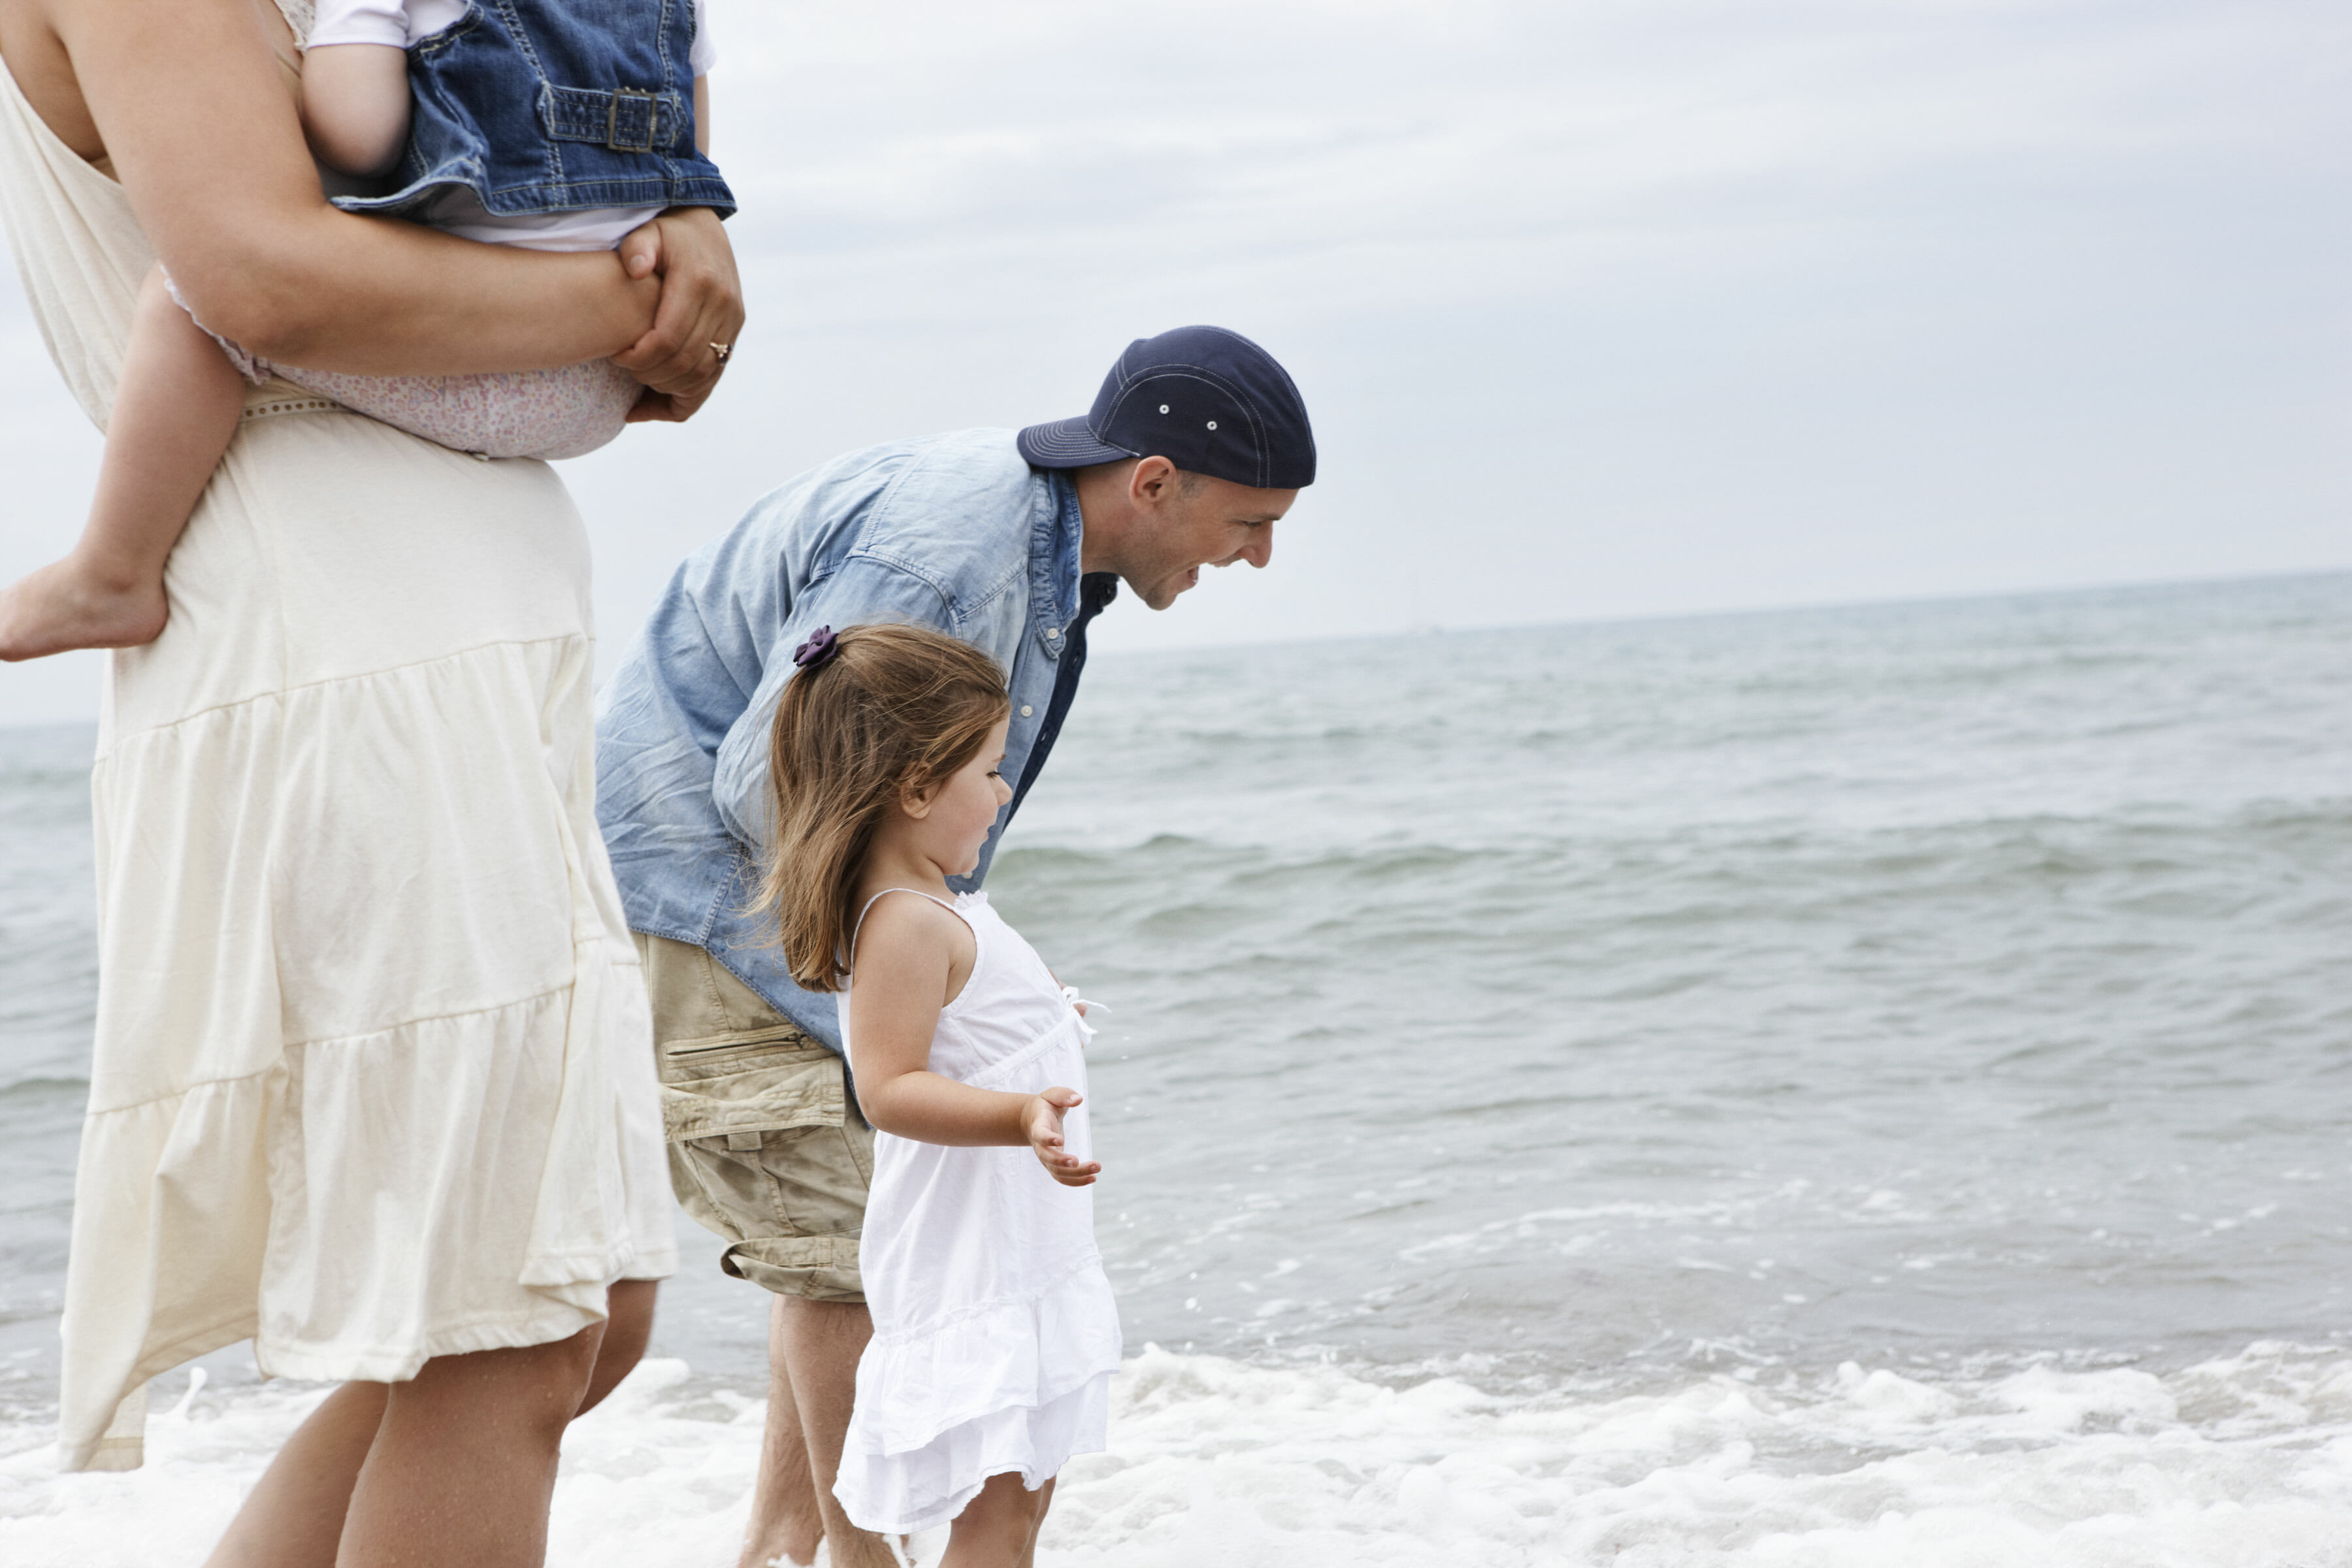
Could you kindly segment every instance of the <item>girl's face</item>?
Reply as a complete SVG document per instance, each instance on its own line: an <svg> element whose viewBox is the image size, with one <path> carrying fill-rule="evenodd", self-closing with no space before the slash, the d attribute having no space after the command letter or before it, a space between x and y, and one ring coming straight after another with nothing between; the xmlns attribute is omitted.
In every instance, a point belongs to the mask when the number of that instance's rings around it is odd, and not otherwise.
<svg viewBox="0 0 2352 1568"><path fill-rule="evenodd" d="M968 873L976 868L982 849L1001 809L1013 796L1012 787L1000 774L1009 727L1009 716L993 726L974 757L934 790L914 826L922 852L950 876Z"/></svg>

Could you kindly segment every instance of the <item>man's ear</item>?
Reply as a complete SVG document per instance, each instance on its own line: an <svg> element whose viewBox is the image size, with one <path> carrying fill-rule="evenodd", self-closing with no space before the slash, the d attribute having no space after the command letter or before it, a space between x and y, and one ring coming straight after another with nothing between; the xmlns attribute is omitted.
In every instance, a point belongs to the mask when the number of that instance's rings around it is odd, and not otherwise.
<svg viewBox="0 0 2352 1568"><path fill-rule="evenodd" d="M1173 462L1164 457L1153 456L1139 459L1130 475L1130 502L1139 509L1151 509L1166 503L1176 495L1178 485L1178 471Z"/></svg>

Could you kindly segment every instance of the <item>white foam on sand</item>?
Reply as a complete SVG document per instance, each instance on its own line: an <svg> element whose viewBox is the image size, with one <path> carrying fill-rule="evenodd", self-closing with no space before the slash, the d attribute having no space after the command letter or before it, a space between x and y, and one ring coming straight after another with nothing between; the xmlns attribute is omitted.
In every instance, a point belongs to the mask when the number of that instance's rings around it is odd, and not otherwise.
<svg viewBox="0 0 2352 1568"><path fill-rule="evenodd" d="M2247 1568L2352 1564L2352 1360L2338 1352L2259 1345L2165 1377L2126 1368L2072 1372L2043 1364L1998 1377L1931 1383L1852 1364L1817 1384L1715 1376L1661 1395L1495 1397L1445 1377L1395 1390L1328 1367L1270 1368L1148 1349L1118 1381L1111 1454L1080 1459L1064 1476L1039 1562L1142 1568L1297 1568L1302 1564L1710 1564ZM0 1563L15 1568L163 1568L198 1563L267 1458L322 1391L273 1385L199 1392L152 1420L149 1466L126 1474L58 1475L47 1433L23 1424L0 1428ZM549 1560L566 1568L732 1568L764 1414L757 1401L693 1384L682 1362L648 1362L569 1438ZM918 1562L936 1563L944 1532L919 1541Z"/></svg>

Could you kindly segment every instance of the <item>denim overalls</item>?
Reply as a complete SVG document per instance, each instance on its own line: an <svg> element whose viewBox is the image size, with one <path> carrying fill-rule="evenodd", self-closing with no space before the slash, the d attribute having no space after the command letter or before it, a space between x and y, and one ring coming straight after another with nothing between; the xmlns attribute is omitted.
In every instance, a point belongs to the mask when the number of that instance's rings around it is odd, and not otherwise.
<svg viewBox="0 0 2352 1568"><path fill-rule="evenodd" d="M412 216L451 184L468 187L491 214L507 216L605 208L708 205L729 216L736 204L715 165L696 149L689 57L696 24L693 0L473 0L464 19L408 47L407 55L414 109L410 139L391 195L334 197L345 211Z"/></svg>

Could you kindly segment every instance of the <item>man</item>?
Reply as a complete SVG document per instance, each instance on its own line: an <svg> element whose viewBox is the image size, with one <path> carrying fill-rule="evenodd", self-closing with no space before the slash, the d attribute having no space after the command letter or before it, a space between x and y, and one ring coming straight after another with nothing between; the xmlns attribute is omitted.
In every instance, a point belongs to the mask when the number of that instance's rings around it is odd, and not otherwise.
<svg viewBox="0 0 2352 1568"><path fill-rule="evenodd" d="M849 1093L834 999L792 983L775 938L749 909L761 877L771 723L796 646L817 628L883 621L928 623L984 648L1009 671L1012 715L1003 771L1015 787L963 889L980 886L999 840L1054 747L1083 670L1087 626L1124 583L1153 610L1167 608L1210 565L1268 563L1274 526L1315 476L1315 449L1306 410L1288 374L1255 343L1222 329L1191 326L1129 345L1086 416L1013 431L963 431L854 452L789 482L680 568L608 689L599 725L599 814L653 1000L674 1189L691 1215L728 1241L720 1267L773 1291L768 1428L743 1564L812 1561L819 1538L830 1539L835 1568L879 1568L895 1561L880 1541L850 1526L832 1496L861 1352L870 1332L856 1262L873 1140Z"/></svg>

